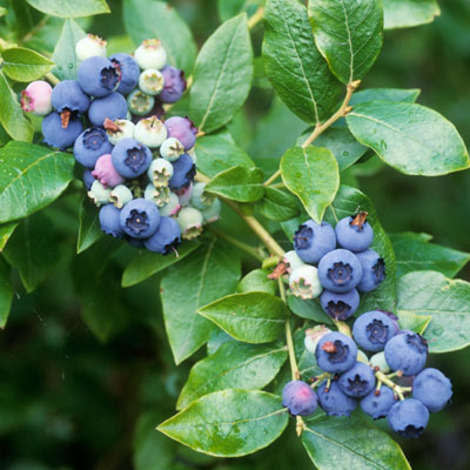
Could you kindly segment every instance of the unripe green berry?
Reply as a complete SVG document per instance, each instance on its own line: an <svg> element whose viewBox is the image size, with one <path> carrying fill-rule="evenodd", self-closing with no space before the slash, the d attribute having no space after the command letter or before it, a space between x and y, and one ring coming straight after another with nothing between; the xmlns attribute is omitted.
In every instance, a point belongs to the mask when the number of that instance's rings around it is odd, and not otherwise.
<svg viewBox="0 0 470 470"><path fill-rule="evenodd" d="M128 187L123 184L114 187L110 194L110 201L120 210L125 204L133 199L133 195L131 191Z"/></svg>
<svg viewBox="0 0 470 470"><path fill-rule="evenodd" d="M196 208L200 210L204 210L210 207L215 199L214 196L204 192L207 183L200 182L196 182L198 183L194 183L191 198L191 205Z"/></svg>
<svg viewBox="0 0 470 470"><path fill-rule="evenodd" d="M161 158L157 158L151 163L147 173L149 178L155 187L159 187L168 186L169 181L173 175L173 167L171 163L166 160Z"/></svg>
<svg viewBox="0 0 470 470"><path fill-rule="evenodd" d="M140 90L135 90L130 93L127 99L129 112L133 114L138 116L142 116L146 115L150 113L154 107L155 103L155 99L153 96L146 94Z"/></svg>
<svg viewBox="0 0 470 470"><path fill-rule="evenodd" d="M111 189L106 188L104 185L97 180L95 180L92 185L88 193L89 198L92 199L96 206L100 207L101 205L109 203L110 199Z"/></svg>
<svg viewBox="0 0 470 470"><path fill-rule="evenodd" d="M186 207L181 209L177 217L177 221L180 226L181 231L183 239L191 240L197 237L201 234L202 230L203 218L201 212L194 208L190 207Z"/></svg>
<svg viewBox="0 0 470 470"><path fill-rule="evenodd" d="M174 137L169 137L161 144L160 149L160 155L167 160L171 162L177 160L184 152L184 147L178 139Z"/></svg>
<svg viewBox="0 0 470 470"><path fill-rule="evenodd" d="M149 95L157 95L163 90L164 86L164 78L162 74L158 70L152 69L147 69L140 74L139 81L139 86L141 90L145 93Z"/></svg>
<svg viewBox="0 0 470 470"><path fill-rule="evenodd" d="M300 297L303 299L312 299L320 295L323 289L320 283L317 270L314 266L307 265L298 267L290 273L289 280L289 286L293 295Z"/></svg>
<svg viewBox="0 0 470 470"><path fill-rule="evenodd" d="M221 203L219 199L215 198L211 206L201 211L203 216L204 221L205 225L207 223L211 223L215 222L219 219L221 210Z"/></svg>
<svg viewBox="0 0 470 470"><path fill-rule="evenodd" d="M144 198L150 200L156 204L159 208L165 206L169 202L170 196L170 189L166 186L156 188L153 184L149 183L146 188L144 192Z"/></svg>
<svg viewBox="0 0 470 470"><path fill-rule="evenodd" d="M181 208L181 207L178 196L174 193L170 191L168 203L161 207L160 210L160 215L169 217L177 215Z"/></svg>

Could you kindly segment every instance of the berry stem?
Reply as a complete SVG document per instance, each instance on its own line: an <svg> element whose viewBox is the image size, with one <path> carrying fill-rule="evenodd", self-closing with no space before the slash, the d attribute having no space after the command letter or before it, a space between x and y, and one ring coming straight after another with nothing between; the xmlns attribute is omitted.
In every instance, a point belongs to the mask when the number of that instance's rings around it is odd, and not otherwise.
<svg viewBox="0 0 470 470"><path fill-rule="evenodd" d="M264 7L260 6L253 15L249 18L248 23L248 27L249 29L253 29L263 18L264 14Z"/></svg>
<svg viewBox="0 0 470 470"><path fill-rule="evenodd" d="M387 385L387 386L395 392L398 396L400 400L404 400L404 393L409 392L413 389L410 387L402 387L397 384L390 379L390 376L388 376L380 371L375 371L375 375L379 383Z"/></svg>
<svg viewBox="0 0 470 470"><path fill-rule="evenodd" d="M265 258L262 254L258 249L236 239L219 230L215 229L209 225L207 228L217 236L225 240L236 247L245 252L262 263Z"/></svg>
<svg viewBox="0 0 470 470"><path fill-rule="evenodd" d="M312 389L316 388L324 379L328 379L331 378L331 374L327 372L325 372L318 376L317 376L310 386L311 386Z"/></svg>
<svg viewBox="0 0 470 470"><path fill-rule="evenodd" d="M53 73L50 72L45 75L46 80L50 82L52 85L56 85L61 82L60 81Z"/></svg>
<svg viewBox="0 0 470 470"><path fill-rule="evenodd" d="M349 337L352 337L351 330L348 324L342 321L332 318L333 321L339 332L343 333L344 334Z"/></svg>

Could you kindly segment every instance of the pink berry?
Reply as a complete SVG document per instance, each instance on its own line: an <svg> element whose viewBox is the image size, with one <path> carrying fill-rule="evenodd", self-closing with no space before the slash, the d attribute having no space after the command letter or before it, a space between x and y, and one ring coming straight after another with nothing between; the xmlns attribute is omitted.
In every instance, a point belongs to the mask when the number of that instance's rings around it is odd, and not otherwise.
<svg viewBox="0 0 470 470"><path fill-rule="evenodd" d="M24 111L33 113L40 116L44 116L50 113L52 109L51 99L52 91L52 87L46 81L34 81L28 85L26 89L21 92L21 106Z"/></svg>
<svg viewBox="0 0 470 470"><path fill-rule="evenodd" d="M112 163L112 159L111 154L105 154L100 156L96 162L94 170L92 172L92 176L101 182L105 186L109 187L113 187L124 182L124 177L123 179L116 170Z"/></svg>

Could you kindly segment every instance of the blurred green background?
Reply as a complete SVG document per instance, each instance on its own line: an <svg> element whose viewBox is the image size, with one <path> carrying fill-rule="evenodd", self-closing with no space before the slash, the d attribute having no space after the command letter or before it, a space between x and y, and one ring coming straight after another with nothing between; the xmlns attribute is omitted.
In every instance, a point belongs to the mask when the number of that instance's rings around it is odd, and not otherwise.
<svg viewBox="0 0 470 470"><path fill-rule="evenodd" d="M41 257L48 265L47 280L32 294L25 293L18 278L16 298L7 328L0 334L0 469L16 470L71 469L130 469L135 458L138 470L216 469L220 470L309 469L313 466L293 435L293 427L272 447L246 459L221 461L189 452L153 430L154 426L173 413L177 395L195 358L175 369L164 331L158 297L158 278L126 290L117 288L122 267L132 254L132 250L122 249L115 253L115 244L103 242L79 257L74 256L78 203L82 188L72 186L65 196L44 212L50 218L37 221L46 231L54 228L54 242L61 256L44 249ZM423 89L419 102L436 109L454 122L470 146L470 3L466 0L441 1L442 14L434 23L412 29L386 32L383 53L362 87L394 87ZM433 234L434 242L470 252L470 173L466 172L438 178L409 177L370 161L347 177L356 178L362 190L373 199L384 227L391 232L412 230ZM431 358L431 365L442 369L454 382L454 396L452 405L432 418L428 429L420 440L401 442L414 470L470 469L470 366L470 349ZM272 96L258 63L255 86L243 111L230 126L234 137L266 171L272 170L283 151L294 142L305 126ZM171 1L191 26L198 44L202 44L219 23L216 0ZM79 298L83 309L106 306L111 296L118 305L105 320L116 323L117 334L106 344L98 341L81 320ZM113 14L94 17L87 30L107 38L114 48L129 47L122 25L120 0L109 0ZM60 29L49 24L46 34L31 38L30 46L53 47ZM99 300L89 294L96 286L95 276L104 262L107 266L98 283L102 296ZM258 25L253 34L255 49L259 55L262 27ZM13 0L16 10L21 11L23 0ZM469 280L470 272L467 268L460 276ZM133 457L134 444L140 452Z"/></svg>

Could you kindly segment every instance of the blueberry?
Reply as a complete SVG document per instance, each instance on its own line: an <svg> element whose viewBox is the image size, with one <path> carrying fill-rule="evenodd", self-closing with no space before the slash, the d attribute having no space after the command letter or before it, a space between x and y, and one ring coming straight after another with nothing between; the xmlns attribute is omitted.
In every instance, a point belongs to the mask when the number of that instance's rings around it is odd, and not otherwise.
<svg viewBox="0 0 470 470"><path fill-rule="evenodd" d="M428 347L426 342L423 337L418 334L411 331L403 331L387 341L384 351L386 360L390 367L394 371L402 371L405 376L418 374L424 367L427 359Z"/></svg>
<svg viewBox="0 0 470 470"><path fill-rule="evenodd" d="M151 148L156 148L160 146L165 140L167 136L167 129L164 123L155 116L151 116L151 117L140 120L135 127L135 139Z"/></svg>
<svg viewBox="0 0 470 470"><path fill-rule="evenodd" d="M181 98L183 94L186 89L187 84L184 75L184 71L178 69L171 66L165 66L161 72L163 76L164 80L164 88L160 94L160 98L163 102L168 103L173 103L177 101Z"/></svg>
<svg viewBox="0 0 470 470"><path fill-rule="evenodd" d="M140 90L135 90L130 93L127 99L129 111L133 114L139 116L144 116L151 112L154 107L155 103L155 99L153 96L145 94Z"/></svg>
<svg viewBox="0 0 470 470"><path fill-rule="evenodd" d="M312 220L308 220L299 227L294 236L294 248L298 256L306 263L316 263L327 253L335 249L336 247L336 238L335 233L331 225L326 222L318 224Z"/></svg>
<svg viewBox="0 0 470 470"><path fill-rule="evenodd" d="M125 204L121 211L120 218L121 226L126 234L134 238L143 239L151 237L157 231L160 220L160 215L157 206L152 202L141 198L137 198Z"/></svg>
<svg viewBox="0 0 470 470"><path fill-rule="evenodd" d="M124 234L120 222L120 213L121 211L112 204L107 204L102 206L99 212L99 220L102 231L109 235L111 235L116 238L121 238Z"/></svg>
<svg viewBox="0 0 470 470"><path fill-rule="evenodd" d="M320 303L323 310L332 318L343 321L355 314L360 302L360 296L356 289L353 289L345 293L336 293L325 289L320 298Z"/></svg>
<svg viewBox="0 0 470 470"><path fill-rule="evenodd" d="M44 137L44 142L49 146L64 150L72 146L77 138L83 130L82 122L78 118L72 117L67 120L66 127L59 113L52 112L42 120L42 133Z"/></svg>
<svg viewBox="0 0 470 470"><path fill-rule="evenodd" d="M100 128L89 128L82 132L75 141L73 150L75 158L79 163L88 168L93 169L97 160L100 156L111 152L112 148L105 131Z"/></svg>
<svg viewBox="0 0 470 470"><path fill-rule="evenodd" d="M174 190L179 190L189 186L193 182L196 171L196 167L192 158L188 154L184 154L176 160L172 162L173 168L173 175L170 180L169 183L170 188Z"/></svg>
<svg viewBox="0 0 470 470"><path fill-rule="evenodd" d="M334 379L330 384L329 388L326 387L327 383L328 382L324 381L318 385L317 392L318 400L321 407L329 416L350 416L357 406L357 400L354 399L344 394L338 384Z"/></svg>
<svg viewBox="0 0 470 470"><path fill-rule="evenodd" d="M220 200L216 198L213 202L211 206L203 210L202 211L202 212L204 223L211 223L215 222L219 219L221 210L221 204Z"/></svg>
<svg viewBox="0 0 470 470"><path fill-rule="evenodd" d="M145 242L145 246L148 250L159 253L164 255L170 253L181 241L181 233L179 225L173 218L163 216L160 218L160 222L157 231L149 238Z"/></svg>
<svg viewBox="0 0 470 470"><path fill-rule="evenodd" d="M152 96L157 95L163 90L164 84L164 78L161 72L155 69L147 69L140 74L139 79L139 88L145 93Z"/></svg>
<svg viewBox="0 0 470 470"><path fill-rule="evenodd" d="M321 283L325 289L335 292L343 293L351 290L356 287L362 278L362 267L356 255L345 249L336 249L331 251L321 258L318 266L318 270Z"/></svg>
<svg viewBox="0 0 470 470"><path fill-rule="evenodd" d="M114 66L112 62L106 58L98 56L93 56L83 61L78 68L78 81L82 90L86 92L88 95L96 97L103 97L108 95L119 87L120 77L118 70Z"/></svg>
<svg viewBox="0 0 470 470"><path fill-rule="evenodd" d="M384 260L378 253L371 249L367 250L356 254L361 264L363 271L363 276L357 287L361 292L368 292L375 289L384 281L386 273Z"/></svg>
<svg viewBox="0 0 470 470"><path fill-rule="evenodd" d="M126 100L120 93L114 92L104 97L95 99L91 104L88 112L88 116L91 122L95 126L103 126L105 120L108 119L112 121L126 118L128 110Z"/></svg>
<svg viewBox="0 0 470 470"><path fill-rule="evenodd" d="M381 311L375 310L360 315L355 321L353 327L353 336L358 345L366 351L375 352L382 351L389 340L398 333L397 326L387 314Z"/></svg>
<svg viewBox="0 0 470 470"><path fill-rule="evenodd" d="M160 147L160 155L168 161L172 162L178 159L184 152L184 148L180 141L174 137L170 137L163 142Z"/></svg>
<svg viewBox="0 0 470 470"><path fill-rule="evenodd" d="M123 53L117 53L110 57L110 60L118 71L120 75L120 83L117 91L122 94L127 95L137 86L140 73L140 69L137 63L131 55Z"/></svg>
<svg viewBox="0 0 470 470"><path fill-rule="evenodd" d="M60 113L66 110L82 114L86 112L90 105L90 99L82 90L77 80L65 80L58 83L53 89L51 98L52 102L52 105L56 111Z"/></svg>
<svg viewBox="0 0 470 470"><path fill-rule="evenodd" d="M434 368L426 368L415 377L413 384L413 398L417 399L423 403L430 412L437 412L443 409L449 401L453 394L451 381L440 371Z"/></svg>
<svg viewBox="0 0 470 470"><path fill-rule="evenodd" d="M165 121L166 126L168 130L168 137L174 137L178 139L183 145L186 151L187 150L193 147L195 143L198 130L194 125L190 119L186 117L185 118L176 116L172 117Z"/></svg>
<svg viewBox="0 0 470 470"><path fill-rule="evenodd" d="M79 61L83 61L89 58L95 56L106 57L106 50L107 42L101 38L91 34L87 35L78 41L75 48L75 52Z"/></svg>
<svg viewBox="0 0 470 470"><path fill-rule="evenodd" d="M356 362L357 352L357 346L351 338L339 332L331 332L322 337L317 346L315 353L318 366L324 371L332 373L340 373L345 372L353 367Z"/></svg>
<svg viewBox="0 0 470 470"><path fill-rule="evenodd" d="M183 207L179 212L177 217L177 221L180 227L183 239L190 240L195 238L200 235L202 231L203 219L202 213L196 209L192 207Z"/></svg>
<svg viewBox="0 0 470 470"><path fill-rule="evenodd" d="M48 114L52 111L51 94L52 96L52 88L48 82L38 80L31 83L21 93L21 100L20 100L23 111L27 112L31 112L42 117Z"/></svg>
<svg viewBox="0 0 470 470"><path fill-rule="evenodd" d="M361 362L357 362L352 368L341 375L338 381L339 386L345 394L354 398L361 398L367 395L374 389L376 380L373 370L368 365Z"/></svg>
<svg viewBox="0 0 470 470"><path fill-rule="evenodd" d="M306 383L300 380L294 380L289 382L284 386L282 394L282 405L288 409L291 415L296 416L309 416L315 411L318 405L317 402L317 397L315 391Z"/></svg>
<svg viewBox="0 0 470 470"><path fill-rule="evenodd" d="M166 204L160 208L160 214L163 216L173 216L177 215L181 208L181 204L180 204L178 196L174 193L170 192L169 196L169 200L167 204Z"/></svg>
<svg viewBox="0 0 470 470"><path fill-rule="evenodd" d="M88 190L90 190L92 185L95 180L90 170L89 169L85 169L87 170L84 170L82 177L85 187Z"/></svg>
<svg viewBox="0 0 470 470"><path fill-rule="evenodd" d="M124 182L124 179L117 172L112 163L112 158L111 154L104 154L97 159L92 175L94 177L101 182L104 186L109 187L114 187Z"/></svg>
<svg viewBox="0 0 470 470"><path fill-rule="evenodd" d="M118 173L125 178L134 178L144 173L148 168L152 159L152 153L145 145L141 144L132 138L125 138L118 142L112 151L112 162Z"/></svg>
<svg viewBox="0 0 470 470"><path fill-rule="evenodd" d="M395 403L390 410L388 414L388 423L392 429L403 437L412 438L417 438L422 434L428 423L429 419L429 411L420 401L413 398L409 398Z"/></svg>
<svg viewBox="0 0 470 470"><path fill-rule="evenodd" d="M367 212L360 212L356 215L343 218L337 224L335 229L337 240L339 245L344 248L354 252L360 252L366 250L372 243L374 235L373 230L369 223L366 220Z"/></svg>
<svg viewBox="0 0 470 470"><path fill-rule="evenodd" d="M135 54L135 58L140 67L145 70L148 69L155 69L159 70L164 67L167 59L167 54L161 42L157 39L149 39L143 41L140 46L136 49Z"/></svg>
<svg viewBox="0 0 470 470"><path fill-rule="evenodd" d="M391 408L396 402L395 394L389 387L382 385L379 391L373 390L360 401L360 406L363 411L374 419L386 418Z"/></svg>

